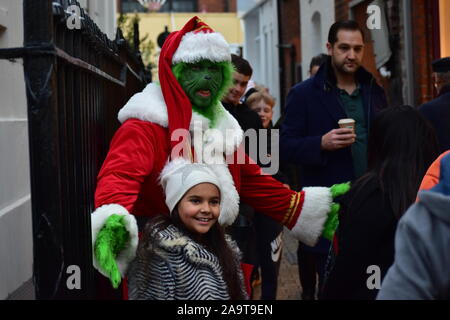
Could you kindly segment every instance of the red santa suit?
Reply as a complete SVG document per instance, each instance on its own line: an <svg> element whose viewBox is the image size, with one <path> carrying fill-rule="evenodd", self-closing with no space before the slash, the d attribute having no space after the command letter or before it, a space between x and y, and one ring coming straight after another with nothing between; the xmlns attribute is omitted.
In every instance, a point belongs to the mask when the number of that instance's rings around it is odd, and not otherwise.
<svg viewBox="0 0 450 320"><path fill-rule="evenodd" d="M149 217L162 213L169 214L162 188L159 183L160 173L168 161L174 146L170 135L174 133L170 129L172 119L167 96L158 84L150 84L141 92L134 95L120 111L118 118L122 124L112 139L110 149L99 174L95 196L95 205L96 209L92 215L92 242L94 246L97 235L107 218L113 214L124 215L131 240L126 248L116 259L120 272L125 275L128 264L134 257L138 241L137 226L134 216ZM211 168L220 176L221 183L226 191L221 196L221 211L219 222L224 225L230 225L238 215L239 199L250 205L257 211L265 214L288 227L299 240L309 245L314 245L321 234L332 202L331 194L328 188L316 187L306 188L299 192L295 192L286 188L279 182L262 172L260 167L242 153L243 133L237 121L220 104L216 106L218 117L213 127L210 120L193 111L188 130L193 134L193 151L197 155L209 154L212 149L216 158L226 158L232 163L211 164ZM94 257L94 266L105 275L99 267ZM219 59L209 59L215 62ZM244 157L245 163L240 163Z"/></svg>
<svg viewBox="0 0 450 320"><path fill-rule="evenodd" d="M112 140L109 152L100 171L95 196L95 205L97 209L93 217L93 223L101 227L108 216L115 213L132 214L138 216L150 217L162 213L169 213L161 186L158 180L161 172L168 161L171 152L170 139L167 126L167 114L160 87L155 84L149 84L144 91L132 97L119 114L119 120L123 123ZM241 200L250 205L258 211L266 214L287 226L302 241L309 245L314 245L323 229L332 199L328 188L314 187L306 188L301 192L295 192L284 187L281 183L262 172L260 167L245 156L246 164L211 165L217 170L222 170L222 180L227 181L228 188L235 189ZM228 151L237 159L238 148L242 140L243 133L237 121L223 108L224 116L218 124L216 130L227 132L235 132L236 139L230 139L235 145L228 145ZM229 209L228 212L237 212L239 199L230 196L228 200L222 200L221 205ZM209 120L193 112L192 124L201 122L207 129ZM208 128L204 133L204 150L208 147ZM231 224L236 216L227 217L228 221L222 224ZM98 212L103 214L96 219Z"/></svg>

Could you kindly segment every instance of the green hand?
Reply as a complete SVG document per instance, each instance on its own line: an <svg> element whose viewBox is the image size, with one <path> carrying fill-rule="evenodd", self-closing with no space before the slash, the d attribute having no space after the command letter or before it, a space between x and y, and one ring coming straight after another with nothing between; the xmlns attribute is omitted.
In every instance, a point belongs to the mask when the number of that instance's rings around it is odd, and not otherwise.
<svg viewBox="0 0 450 320"><path fill-rule="evenodd" d="M331 205L331 209L324 227L324 230L322 234L323 237L331 241L332 241L335 232L339 224L338 214L340 209L340 204L336 203L332 203Z"/></svg>
<svg viewBox="0 0 450 320"><path fill-rule="evenodd" d="M331 185L330 191L332 195L333 200L334 199L339 196L343 195L349 191L350 187L350 182L345 182L347 183L336 184L332 186Z"/></svg>
<svg viewBox="0 0 450 320"><path fill-rule="evenodd" d="M129 233L126 229L125 225L124 216L120 216L116 214L113 214L106 220L105 224L98 234L95 242L94 249L95 257L99 265L108 275L113 287L117 289L121 281L121 275L115 260L118 254L122 251L129 240Z"/></svg>

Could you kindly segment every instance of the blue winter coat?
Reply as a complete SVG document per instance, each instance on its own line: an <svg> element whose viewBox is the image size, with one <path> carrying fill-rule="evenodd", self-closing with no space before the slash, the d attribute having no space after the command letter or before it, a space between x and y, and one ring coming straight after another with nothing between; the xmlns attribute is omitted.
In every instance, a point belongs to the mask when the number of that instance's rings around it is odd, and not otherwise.
<svg viewBox="0 0 450 320"><path fill-rule="evenodd" d="M355 178L351 151L351 147L344 148L336 151L321 151L321 137L333 129L339 128L338 121L344 118L348 118L342 105L336 85L336 80L331 65L331 57L327 62L323 64L315 76L294 86L288 94L285 115L281 128L280 143L280 155L282 162L291 163L299 166L299 183L300 187L315 186L330 186L334 184L354 180ZM364 110L368 131L376 113L388 106L384 90L376 82L374 77L361 66L356 75L362 91ZM314 249L306 246L305 250L326 254L329 247L329 242L322 237Z"/></svg>
<svg viewBox="0 0 450 320"><path fill-rule="evenodd" d="M426 118L430 121L432 125L436 130L441 150L443 152L450 149L450 86L446 86L441 92L438 98L435 99L426 104L422 105L419 109L419 112Z"/></svg>
<svg viewBox="0 0 450 320"><path fill-rule="evenodd" d="M339 94L336 87L336 81L331 66L331 59L319 69L315 77L311 78L296 85L291 89L287 99L285 118L281 128L280 145L280 151L282 160L299 166L299 178L301 186L330 186L334 184L353 180L355 178L352 159L351 147L346 148L335 151L321 151L321 137L333 129L339 128L338 121L347 117L340 101ZM361 86L366 122L370 131L370 124L374 118L376 113L387 106L386 97L384 91L376 82L372 75L361 67L357 73L357 79Z"/></svg>

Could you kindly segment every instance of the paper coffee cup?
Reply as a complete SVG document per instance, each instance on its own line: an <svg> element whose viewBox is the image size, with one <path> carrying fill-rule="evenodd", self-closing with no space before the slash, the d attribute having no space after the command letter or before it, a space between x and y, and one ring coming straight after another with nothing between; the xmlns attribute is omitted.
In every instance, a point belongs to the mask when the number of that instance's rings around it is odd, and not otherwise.
<svg viewBox="0 0 450 320"><path fill-rule="evenodd" d="M353 129L351 130L355 131L355 121L356 120L348 118L350 119L340 119L338 123L340 128L344 128Z"/></svg>

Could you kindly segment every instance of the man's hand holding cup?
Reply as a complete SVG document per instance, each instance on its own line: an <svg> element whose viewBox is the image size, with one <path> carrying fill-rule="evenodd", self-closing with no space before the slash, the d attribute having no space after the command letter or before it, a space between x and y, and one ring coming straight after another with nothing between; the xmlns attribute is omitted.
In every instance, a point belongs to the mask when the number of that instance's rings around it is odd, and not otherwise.
<svg viewBox="0 0 450 320"><path fill-rule="evenodd" d="M334 129L329 132L322 137L321 146L323 150L332 151L347 147L352 145L356 141L355 126L355 120L351 119L342 119L338 122L340 129Z"/></svg>

